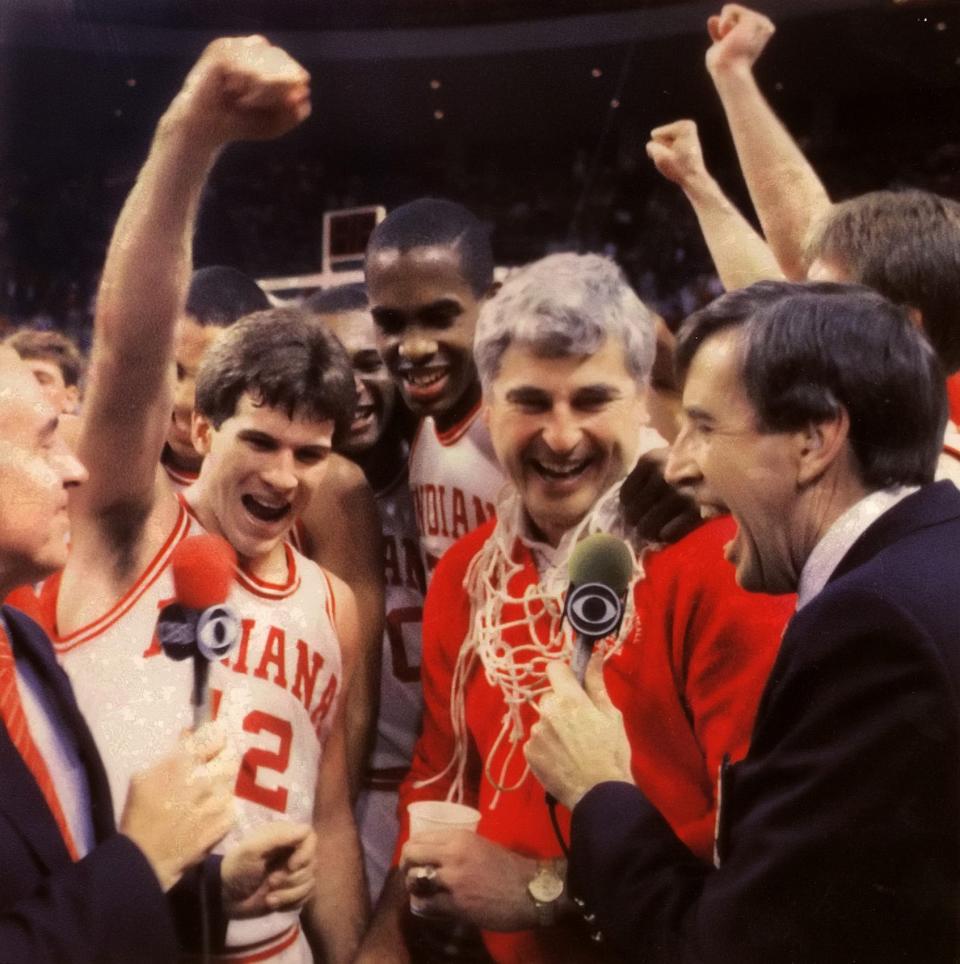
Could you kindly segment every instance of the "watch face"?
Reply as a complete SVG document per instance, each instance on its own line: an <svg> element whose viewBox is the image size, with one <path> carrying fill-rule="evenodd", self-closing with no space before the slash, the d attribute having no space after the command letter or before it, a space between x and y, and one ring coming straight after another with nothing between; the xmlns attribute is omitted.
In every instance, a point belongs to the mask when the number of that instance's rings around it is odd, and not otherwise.
<svg viewBox="0 0 960 964"><path fill-rule="evenodd" d="M564 888L563 880L552 871L541 869L529 884L529 892L536 901L547 903L554 901L560 897Z"/></svg>

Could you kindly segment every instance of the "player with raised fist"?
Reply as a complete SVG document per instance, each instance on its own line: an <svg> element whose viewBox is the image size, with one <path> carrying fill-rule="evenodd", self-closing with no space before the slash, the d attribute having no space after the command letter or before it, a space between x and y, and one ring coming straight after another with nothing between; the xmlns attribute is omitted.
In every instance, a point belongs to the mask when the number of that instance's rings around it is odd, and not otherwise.
<svg viewBox="0 0 960 964"><path fill-rule="evenodd" d="M239 642L226 658L209 664L211 709L242 762L234 784L239 826L227 841L269 825L323 828L314 840L277 842L291 878L301 882L322 867L306 905L300 886L259 898L255 870L274 862L269 854L229 863L248 884L223 895L244 919L229 922L226 952L279 961L350 960L363 925L364 897L356 831L348 802L341 693L348 684L356 652L356 609L349 588L289 547L286 536L322 482L335 429L351 419L355 395L349 365L338 343L307 316L286 308L252 314L226 330L207 351L197 376L197 400L190 433L203 462L197 481L179 496L159 461L173 410L174 329L182 313L191 271L191 242L201 190L220 151L233 140L276 138L310 114L309 74L287 54L261 37L219 39L208 46L161 119L144 166L116 224L98 295L88 393L77 451L90 469L89 483L72 503L73 545L57 594L55 644L104 754L114 799L121 798L140 759L191 725L192 662L167 660L154 633L159 613L176 595L169 563L178 543L205 530L224 537L238 555L238 569L227 600L240 620Z"/></svg>

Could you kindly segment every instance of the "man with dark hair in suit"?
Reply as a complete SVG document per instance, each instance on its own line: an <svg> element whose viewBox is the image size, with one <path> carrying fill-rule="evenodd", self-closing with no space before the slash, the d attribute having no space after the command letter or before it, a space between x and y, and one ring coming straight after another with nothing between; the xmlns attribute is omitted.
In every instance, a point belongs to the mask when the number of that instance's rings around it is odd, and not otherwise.
<svg viewBox="0 0 960 964"><path fill-rule="evenodd" d="M714 867L696 864L628 774L629 751L595 665L584 694L561 666L551 671L554 692L526 749L530 764L548 790L573 809L569 885L612 947L631 960L763 962L956 961L960 950L960 599L960 496L951 481L932 482L947 412L943 374L934 352L904 311L864 287L766 282L724 296L686 321L677 341L685 423L667 463L667 479L690 490L704 510L731 512L739 530L725 550L744 589L798 595L797 612L788 626L757 715L749 753L742 762L720 768Z"/></svg>

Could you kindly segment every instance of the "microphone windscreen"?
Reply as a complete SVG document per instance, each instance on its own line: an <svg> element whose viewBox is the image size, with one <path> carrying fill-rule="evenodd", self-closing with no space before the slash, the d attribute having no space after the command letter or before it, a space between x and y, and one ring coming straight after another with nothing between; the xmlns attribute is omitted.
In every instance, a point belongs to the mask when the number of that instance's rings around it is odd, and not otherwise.
<svg viewBox="0 0 960 964"><path fill-rule="evenodd" d="M177 601L183 606L199 611L225 602L235 575L237 564L236 553L230 544L220 536L208 533L188 537L179 543L171 555L171 568Z"/></svg>
<svg viewBox="0 0 960 964"><path fill-rule="evenodd" d="M629 586L634 566L632 554L624 541L614 536L604 533L595 533L580 541L572 552L569 563L569 580L572 585L583 585L593 583L600 583L612 589L617 596L623 596Z"/></svg>

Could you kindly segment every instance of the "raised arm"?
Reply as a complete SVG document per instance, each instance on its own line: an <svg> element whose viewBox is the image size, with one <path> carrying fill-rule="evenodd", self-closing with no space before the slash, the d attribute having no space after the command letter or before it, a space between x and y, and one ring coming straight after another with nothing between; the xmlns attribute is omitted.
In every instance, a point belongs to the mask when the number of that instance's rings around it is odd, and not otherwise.
<svg viewBox="0 0 960 964"><path fill-rule="evenodd" d="M737 4L726 4L719 15L708 18L708 31L713 42L706 55L706 65L723 105L745 179L765 236L785 275L793 281L805 276L804 250L812 229L830 208L831 201L820 179L762 94L754 76L753 67L775 29L773 23L763 15Z"/></svg>
<svg viewBox="0 0 960 964"><path fill-rule="evenodd" d="M761 279L783 279L783 274L770 248L725 194L705 166L695 123L691 120L679 120L653 130L646 149L648 155L662 175L682 189L694 210L721 282L727 290L739 289Z"/></svg>
<svg viewBox="0 0 960 964"><path fill-rule="evenodd" d="M274 138L296 125L310 112L308 74L289 56L260 37L220 39L208 45L158 125L149 154L117 222L108 252L98 297L93 348L78 453L90 470L90 480L72 503L76 524L91 521L108 529L108 534L134 539L153 506L156 468L171 409L173 330L182 309L191 268L191 242L201 190L220 149L233 140Z"/></svg>

